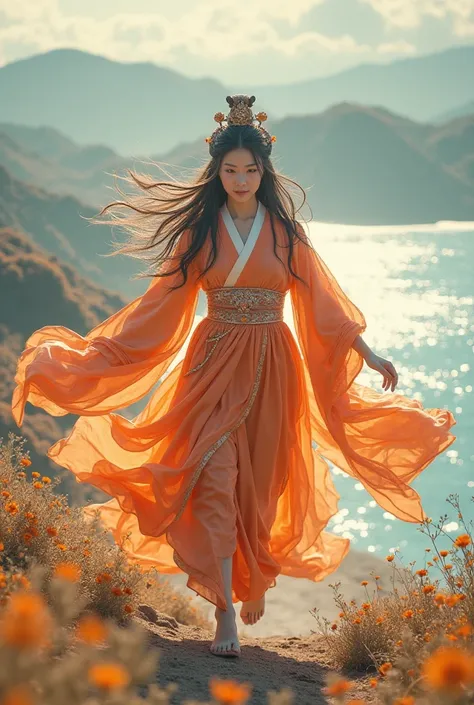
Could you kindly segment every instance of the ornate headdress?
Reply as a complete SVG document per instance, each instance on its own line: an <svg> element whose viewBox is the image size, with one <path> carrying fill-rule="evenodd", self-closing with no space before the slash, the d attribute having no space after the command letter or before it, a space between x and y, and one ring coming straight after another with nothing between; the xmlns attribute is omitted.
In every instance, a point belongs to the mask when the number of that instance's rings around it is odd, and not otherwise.
<svg viewBox="0 0 474 705"><path fill-rule="evenodd" d="M220 134L229 127L233 125L251 125L260 130L266 150L269 156L272 149L272 143L276 141L276 137L271 135L265 128L261 126L261 123L267 120L267 114L263 111L253 115L251 108L255 100L255 96L250 96L238 94L237 95L227 96L226 100L230 107L229 113L227 117L221 112L217 112L214 116L214 120L219 123L219 127L215 129L211 136L205 139L209 146L209 153L213 156L214 147ZM254 124L256 120L259 124ZM223 126L223 122L228 123Z"/></svg>

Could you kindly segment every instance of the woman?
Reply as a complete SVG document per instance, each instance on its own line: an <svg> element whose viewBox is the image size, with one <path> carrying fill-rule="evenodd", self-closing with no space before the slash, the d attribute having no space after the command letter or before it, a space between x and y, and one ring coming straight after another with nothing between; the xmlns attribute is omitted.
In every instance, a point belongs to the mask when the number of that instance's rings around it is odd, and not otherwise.
<svg viewBox="0 0 474 705"><path fill-rule="evenodd" d="M242 601L241 616L245 624L253 624L263 615L265 594L280 573L320 581L337 568L349 550L349 541L323 530L337 510L338 495L332 483L326 458L362 483L379 505L404 521L419 522L425 517L418 495L409 485L420 472L456 439L448 430L456 422L450 411L423 408L419 402L394 393L399 378L392 363L375 354L361 337L367 326L362 312L348 299L296 221L294 205L282 175L275 173L270 158L273 139L261 125L266 113L251 114L254 97L229 95L230 115L215 114L220 125L208 140L211 159L195 183L136 181L145 192L131 201L108 204L133 209L120 223L131 235L130 243L117 251L133 254L151 253L153 279L147 291L83 337L62 326L45 327L32 334L19 361L12 407L15 420L21 427L26 400L56 416L74 412L80 416L70 435L49 448L48 456L76 474L78 481L92 483L113 497L109 502L85 508L91 517L96 510L119 544L130 533L124 547L131 559L165 573L186 572L189 587L216 606L217 630L210 651L219 656L237 656L240 652L233 603ZM171 370L144 408L132 421L113 413L145 396L170 367L192 328L200 287L208 294L208 313L192 334L184 359ZM381 374L386 395L353 382L364 363ZM299 347L282 316L285 293L290 292Z"/></svg>

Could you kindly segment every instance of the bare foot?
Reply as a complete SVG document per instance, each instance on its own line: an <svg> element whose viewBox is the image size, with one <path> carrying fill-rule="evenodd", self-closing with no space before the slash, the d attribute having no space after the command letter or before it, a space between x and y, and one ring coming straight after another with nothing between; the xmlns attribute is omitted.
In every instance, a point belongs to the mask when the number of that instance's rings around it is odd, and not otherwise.
<svg viewBox="0 0 474 705"><path fill-rule="evenodd" d="M265 610L265 594L258 600L250 601L242 603L240 614L243 622L248 625L252 625L256 623L263 615Z"/></svg>
<svg viewBox="0 0 474 705"><path fill-rule="evenodd" d="M213 654L220 656L240 656L241 650L237 632L235 611L233 607L224 611L216 606L215 615L217 622L216 633L210 649Z"/></svg>

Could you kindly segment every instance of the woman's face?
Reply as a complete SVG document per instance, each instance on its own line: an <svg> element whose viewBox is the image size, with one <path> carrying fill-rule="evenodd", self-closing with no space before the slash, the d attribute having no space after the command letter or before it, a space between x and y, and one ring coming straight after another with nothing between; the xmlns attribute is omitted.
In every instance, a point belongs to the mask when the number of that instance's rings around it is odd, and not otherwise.
<svg viewBox="0 0 474 705"><path fill-rule="evenodd" d="M219 172L223 187L229 196L239 202L244 202L254 197L260 185L261 177L251 151L245 148L238 148L227 153L222 160Z"/></svg>

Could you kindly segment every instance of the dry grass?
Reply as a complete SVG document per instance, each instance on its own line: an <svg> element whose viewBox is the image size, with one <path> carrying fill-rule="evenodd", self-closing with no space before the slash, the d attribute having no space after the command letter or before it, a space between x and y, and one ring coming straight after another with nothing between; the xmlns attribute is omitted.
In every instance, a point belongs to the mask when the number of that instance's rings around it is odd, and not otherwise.
<svg viewBox="0 0 474 705"><path fill-rule="evenodd" d="M474 579L473 522L465 520L457 495L451 495L447 500L455 510L462 529L454 539L444 529L448 519L445 514L435 526L430 519L420 525L420 531L430 539L432 546L425 549L425 564L417 569L415 561L406 570L395 553L385 557L393 566L391 594L380 597L379 576L373 575L362 583L366 590L366 599L360 606L354 601L347 603L339 590L339 583L332 586L335 601L340 609L338 621L332 623L318 614L318 610L311 611L325 639L331 655L339 668L367 672L375 670L371 685L376 688L379 701L387 705L428 705L454 703L461 705L474 702ZM334 675L334 681L328 691L340 703L351 703L347 699L351 687L349 682ZM450 549L440 550L436 544L440 536L445 536L451 543Z"/></svg>
<svg viewBox="0 0 474 705"><path fill-rule="evenodd" d="M24 450L25 440L10 433L6 444L0 440L0 561L3 570L0 576L0 605L4 603L17 584L25 584L29 570L37 564L46 570L45 580L50 579L59 563L72 561L80 568L79 591L85 597L87 606L103 617L122 623L135 613L139 605L145 603L173 617L182 624L209 626L209 622L191 603L191 598L174 592L166 580L153 571L143 571L135 564L130 564L121 548L114 544L99 520L86 520L80 507L69 507L66 496L54 493L59 479L51 479L36 472Z"/></svg>

